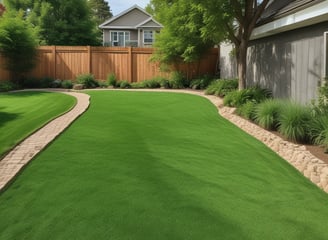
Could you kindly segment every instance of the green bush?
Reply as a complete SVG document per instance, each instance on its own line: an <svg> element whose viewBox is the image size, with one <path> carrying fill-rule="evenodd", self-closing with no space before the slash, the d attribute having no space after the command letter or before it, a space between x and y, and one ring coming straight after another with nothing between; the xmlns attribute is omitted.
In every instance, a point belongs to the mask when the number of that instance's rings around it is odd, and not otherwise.
<svg viewBox="0 0 328 240"><path fill-rule="evenodd" d="M236 90L238 87L238 80L236 79L220 79L215 81L214 81L206 88L205 93L205 94L209 95L213 95L215 94L216 96L223 97L230 92Z"/></svg>
<svg viewBox="0 0 328 240"><path fill-rule="evenodd" d="M21 81L23 88L40 88L40 79L35 78L31 77L28 77Z"/></svg>
<svg viewBox="0 0 328 240"><path fill-rule="evenodd" d="M255 117L255 109L257 104L255 102L249 101L247 102L236 109L236 113L240 116L241 116L249 120L253 121Z"/></svg>
<svg viewBox="0 0 328 240"><path fill-rule="evenodd" d="M18 87L15 83L14 83L10 81L0 81L0 92L6 92L11 91L19 88Z"/></svg>
<svg viewBox="0 0 328 240"><path fill-rule="evenodd" d="M138 89L143 88L142 84L140 83L142 82L134 82L130 84L131 86L131 88Z"/></svg>
<svg viewBox="0 0 328 240"><path fill-rule="evenodd" d="M203 89L207 88L210 84L210 83L214 81L213 77L212 77L208 75L205 75L201 77L196 79L192 80L190 84L190 88L195 89Z"/></svg>
<svg viewBox="0 0 328 240"><path fill-rule="evenodd" d="M171 87L171 85L169 80L164 78L161 78L160 83L161 87L166 89L170 89Z"/></svg>
<svg viewBox="0 0 328 240"><path fill-rule="evenodd" d="M182 72L174 71L171 75L170 84L171 88L177 89L181 89L187 87L188 87L188 82L184 76Z"/></svg>
<svg viewBox="0 0 328 240"><path fill-rule="evenodd" d="M284 104L284 102L280 100L268 99L260 103L256 106L255 113L255 122L261 126L262 127L269 130L276 130L278 126L278 119L281 112Z"/></svg>
<svg viewBox="0 0 328 240"><path fill-rule="evenodd" d="M62 86L62 80L58 79L54 80L53 80L50 85L51 88L61 88Z"/></svg>
<svg viewBox="0 0 328 240"><path fill-rule="evenodd" d="M309 107L300 105L300 104L289 102L287 102L283 105L281 113L278 120L278 131L289 140L297 142L307 142L309 139L308 128L309 130L309 123L311 119L311 110Z"/></svg>
<svg viewBox="0 0 328 240"><path fill-rule="evenodd" d="M123 89L131 88L131 84L127 81L123 80L125 81L121 81L117 83L118 86Z"/></svg>
<svg viewBox="0 0 328 240"><path fill-rule="evenodd" d="M152 79L150 80L146 80L141 82L140 84L142 88L159 88L161 87L160 82L156 79Z"/></svg>
<svg viewBox="0 0 328 240"><path fill-rule="evenodd" d="M61 82L61 87L65 89L72 89L73 87L73 82L70 80L65 80Z"/></svg>
<svg viewBox="0 0 328 240"><path fill-rule="evenodd" d="M77 79L77 83L85 85L84 86L84 88L94 88L99 87L99 83L97 82L92 74L83 74L78 76L77 75L76 81Z"/></svg>
<svg viewBox="0 0 328 240"><path fill-rule="evenodd" d="M322 114L324 115L317 116L310 121L309 126L309 133L312 144L313 143L317 145L321 145L325 147L325 152L328 152L328 115L326 114Z"/></svg>
<svg viewBox="0 0 328 240"><path fill-rule="evenodd" d="M254 103L259 103L265 100L266 99L271 98L271 94L269 90L260 88L261 87L254 87L250 88L241 90L236 90L228 93L224 98L224 105L227 106L234 107L238 107L244 104L249 101L256 102Z"/></svg>
<svg viewBox="0 0 328 240"><path fill-rule="evenodd" d="M109 86L111 86L116 87L117 85L117 79L115 74L113 73L112 73L108 75L107 78L107 82Z"/></svg>

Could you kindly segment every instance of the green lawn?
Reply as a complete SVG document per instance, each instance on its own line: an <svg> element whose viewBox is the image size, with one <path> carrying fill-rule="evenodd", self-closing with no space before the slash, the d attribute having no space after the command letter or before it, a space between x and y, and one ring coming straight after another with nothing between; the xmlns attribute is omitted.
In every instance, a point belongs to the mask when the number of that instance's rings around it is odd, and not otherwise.
<svg viewBox="0 0 328 240"><path fill-rule="evenodd" d="M49 121L72 108L76 102L75 98L65 94L60 93L40 92L17 92L15 93L1 93L0 96L0 157L9 150L26 137Z"/></svg>
<svg viewBox="0 0 328 240"><path fill-rule="evenodd" d="M328 239L328 195L320 190L298 172L260 142L245 133L218 115L217 110L209 101L203 98L186 94L107 91L90 92L91 105L88 111L33 161L7 190L0 195L0 239L107 239L124 240L225 239L245 240L250 239L296 239Z"/></svg>

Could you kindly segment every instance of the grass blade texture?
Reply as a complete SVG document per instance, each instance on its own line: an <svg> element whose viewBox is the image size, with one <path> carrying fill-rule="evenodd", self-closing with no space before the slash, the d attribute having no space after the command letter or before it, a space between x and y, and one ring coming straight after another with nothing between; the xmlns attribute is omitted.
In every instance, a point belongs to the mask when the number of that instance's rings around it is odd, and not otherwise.
<svg viewBox="0 0 328 240"><path fill-rule="evenodd" d="M76 99L73 97L62 93L42 92L17 92L13 93L0 93L0 156L13 147L19 142L49 121L71 109L75 105Z"/></svg>
<svg viewBox="0 0 328 240"><path fill-rule="evenodd" d="M289 239L328 239L327 223L328 209L328 196L265 146L218 115L217 110L209 101L203 98L186 94L137 92L96 91L91 93L91 105L87 112L81 117L63 134L31 163L8 189L0 195L0 239L111 239L132 240L215 239Z"/></svg>

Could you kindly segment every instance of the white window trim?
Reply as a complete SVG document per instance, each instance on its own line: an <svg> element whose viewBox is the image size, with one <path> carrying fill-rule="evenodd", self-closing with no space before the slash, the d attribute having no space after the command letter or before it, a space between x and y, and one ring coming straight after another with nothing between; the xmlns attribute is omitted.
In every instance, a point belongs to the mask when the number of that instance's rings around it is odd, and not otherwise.
<svg viewBox="0 0 328 240"><path fill-rule="evenodd" d="M328 78L328 52L327 54L328 48L328 32L324 32L324 78Z"/></svg>
<svg viewBox="0 0 328 240"><path fill-rule="evenodd" d="M154 43L155 39L155 32L156 31L152 30L143 29L143 44L145 45L149 44L147 45L152 45ZM152 32L152 41L150 42L145 42L145 32Z"/></svg>
<svg viewBox="0 0 328 240"><path fill-rule="evenodd" d="M131 37L131 32L129 31L109 31L110 38L110 42L114 42L117 43L119 42L119 33L123 33L124 35L124 46L122 47L125 47L126 43L126 41L130 41ZM117 37L116 41L115 39L112 39L112 33L117 33ZM129 33L129 39L126 39L126 33Z"/></svg>

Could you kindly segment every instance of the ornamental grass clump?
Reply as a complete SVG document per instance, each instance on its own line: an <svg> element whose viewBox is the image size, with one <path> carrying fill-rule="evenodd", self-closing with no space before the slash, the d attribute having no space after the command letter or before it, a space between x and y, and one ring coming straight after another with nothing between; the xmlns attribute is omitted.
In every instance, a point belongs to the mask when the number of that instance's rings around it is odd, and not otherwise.
<svg viewBox="0 0 328 240"><path fill-rule="evenodd" d="M223 97L229 93L236 90L238 87L238 80L236 79L220 79L215 81L214 81L206 88L205 93L207 95L215 95L221 97Z"/></svg>
<svg viewBox="0 0 328 240"><path fill-rule="evenodd" d="M290 102L286 102L282 109L281 113L278 120L279 128L278 126L278 131L289 140L296 142L307 142L309 139L308 131L309 127L309 123L311 119L311 110L309 107L301 105L296 103Z"/></svg>
<svg viewBox="0 0 328 240"><path fill-rule="evenodd" d="M323 114L313 118L310 122L309 131L309 133L311 140L312 143L318 145L325 147L325 152L328 153L328 116L327 114Z"/></svg>
<svg viewBox="0 0 328 240"><path fill-rule="evenodd" d="M278 121L279 115L282 110L283 105L284 105L283 101L279 100L271 99L267 99L261 103L256 106L255 113L255 122L262 127L269 130L276 130L278 126Z"/></svg>

